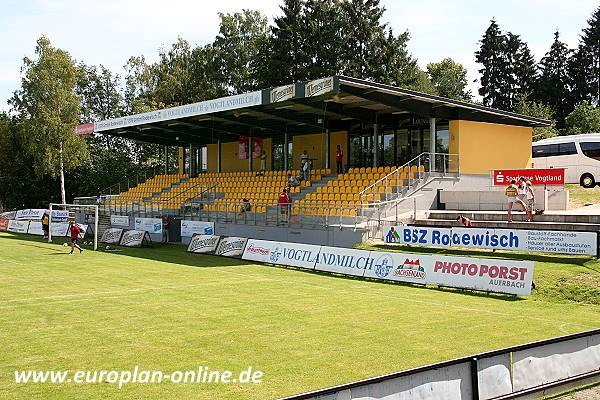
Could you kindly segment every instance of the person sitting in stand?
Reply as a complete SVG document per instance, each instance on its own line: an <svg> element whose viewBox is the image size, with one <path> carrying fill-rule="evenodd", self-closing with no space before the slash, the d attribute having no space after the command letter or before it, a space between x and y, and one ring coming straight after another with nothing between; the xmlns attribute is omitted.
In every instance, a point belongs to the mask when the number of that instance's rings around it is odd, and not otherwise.
<svg viewBox="0 0 600 400"><path fill-rule="evenodd" d="M245 198L243 198L240 210L239 216L242 216L244 213L252 211L251 210L251 204L249 199Z"/></svg>
<svg viewBox="0 0 600 400"><path fill-rule="evenodd" d="M290 173L288 173L288 189L299 186L300 184L297 178Z"/></svg>
<svg viewBox="0 0 600 400"><path fill-rule="evenodd" d="M457 219L458 222L462 225L466 227L471 227L473 226L472 221L468 218L464 217L461 215L459 215Z"/></svg>

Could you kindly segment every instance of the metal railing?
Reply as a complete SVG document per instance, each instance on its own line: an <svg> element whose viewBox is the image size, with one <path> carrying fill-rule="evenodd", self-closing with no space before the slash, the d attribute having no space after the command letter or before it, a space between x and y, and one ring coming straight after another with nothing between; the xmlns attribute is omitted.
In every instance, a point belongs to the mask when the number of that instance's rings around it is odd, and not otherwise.
<svg viewBox="0 0 600 400"><path fill-rule="evenodd" d="M438 173L445 177L448 174L460 174L458 154L436 153L429 153L425 152L415 157L403 165L392 171L384 177L379 179L359 193L360 198L362 203L381 200L382 195L385 202L393 196L397 197L409 195L408 189L412 188L415 182L420 182L428 174Z"/></svg>
<svg viewBox="0 0 600 400"><path fill-rule="evenodd" d="M133 177L127 177L120 181L100 191L99 195L103 196L110 195L117 195L147 181L147 180L156 176L156 168L152 167L152 168L142 173L138 173Z"/></svg>

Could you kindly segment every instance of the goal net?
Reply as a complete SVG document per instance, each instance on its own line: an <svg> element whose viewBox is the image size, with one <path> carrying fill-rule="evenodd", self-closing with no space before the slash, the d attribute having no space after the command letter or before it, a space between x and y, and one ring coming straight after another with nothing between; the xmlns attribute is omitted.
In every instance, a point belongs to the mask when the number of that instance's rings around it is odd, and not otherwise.
<svg viewBox="0 0 600 400"><path fill-rule="evenodd" d="M50 213L48 235L48 242L52 242L52 237L70 237L70 233L68 229L69 221L72 221L80 227L82 232L78 238L83 239L93 237L93 248L97 251L98 243L98 205L92 205L63 204L55 203L50 203L49 208Z"/></svg>

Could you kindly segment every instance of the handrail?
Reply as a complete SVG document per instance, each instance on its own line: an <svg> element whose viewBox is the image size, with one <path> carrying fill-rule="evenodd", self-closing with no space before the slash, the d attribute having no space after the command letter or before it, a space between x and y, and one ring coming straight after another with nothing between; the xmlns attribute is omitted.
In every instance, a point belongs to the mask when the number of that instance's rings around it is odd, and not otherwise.
<svg viewBox="0 0 600 400"><path fill-rule="evenodd" d="M431 155L434 157L437 155L450 156L452 155L457 156L457 154L423 152L417 156L407 162L401 166L392 171L385 176L381 178L371 185L359 192L359 196L363 196L369 189L376 187L379 183L384 181L393 175L403 171L405 167L413 165L413 161L417 160L426 155Z"/></svg>
<svg viewBox="0 0 600 400"><path fill-rule="evenodd" d="M159 203L162 202L168 202L181 197L183 195L187 193L200 186L200 187L204 186L204 182L200 182L196 184L181 192L174 196L167 199L160 200ZM212 186L208 188L200 193L188 198L182 201L187 201L198 196L210 191L210 190L219 186L219 183L217 183ZM207 182L210 183L215 183L213 182Z"/></svg>
<svg viewBox="0 0 600 400"><path fill-rule="evenodd" d="M127 183L126 190L130 190L129 189L134 186L130 186L130 182L136 181L136 186L149 180L147 170L142 173L137 173L134 179L128 176L118 182L113 184L106 188L100 191L99 195L112 195L112 189L117 186L117 194L120 194L122 192L121 188L121 184ZM156 168L152 167L150 171L152 174L151 178L156 176ZM143 175L144 179L141 182L139 178Z"/></svg>

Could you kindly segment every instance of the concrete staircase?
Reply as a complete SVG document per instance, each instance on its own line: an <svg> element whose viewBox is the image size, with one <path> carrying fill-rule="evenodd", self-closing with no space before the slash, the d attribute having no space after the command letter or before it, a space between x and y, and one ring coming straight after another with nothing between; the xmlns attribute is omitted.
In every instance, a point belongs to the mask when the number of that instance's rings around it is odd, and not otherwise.
<svg viewBox="0 0 600 400"><path fill-rule="evenodd" d="M533 215L533 222L524 222L527 218L526 214L521 211L513 212L513 223L507 223L507 212L481 211L442 211L432 210L425 213L425 218L418 218L414 223L415 225L445 227L458 226L457 217L460 215L471 219L475 227L496 228L512 229L510 228L527 229L556 230L591 231L600 231L600 214L592 215L588 215L565 212L548 212L543 215Z"/></svg>

